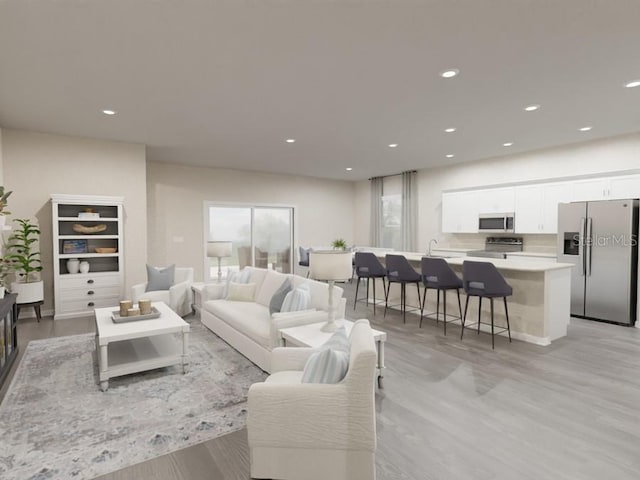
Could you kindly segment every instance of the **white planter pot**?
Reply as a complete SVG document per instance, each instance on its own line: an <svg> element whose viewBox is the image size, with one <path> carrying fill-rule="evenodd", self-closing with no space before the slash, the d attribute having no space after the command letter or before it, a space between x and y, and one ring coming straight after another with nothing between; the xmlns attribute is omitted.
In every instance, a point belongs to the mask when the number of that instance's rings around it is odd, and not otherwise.
<svg viewBox="0 0 640 480"><path fill-rule="evenodd" d="M6 217L4 215L0 214L0 231L5 226L6 222Z"/></svg>
<svg viewBox="0 0 640 480"><path fill-rule="evenodd" d="M3 299L5 295L5 288L4 286L0 286L0 299Z"/></svg>
<svg viewBox="0 0 640 480"><path fill-rule="evenodd" d="M44 299L43 282L41 279L40 281L27 283L17 282L12 282L11 287L11 292L18 295L15 303L31 303L41 301Z"/></svg>

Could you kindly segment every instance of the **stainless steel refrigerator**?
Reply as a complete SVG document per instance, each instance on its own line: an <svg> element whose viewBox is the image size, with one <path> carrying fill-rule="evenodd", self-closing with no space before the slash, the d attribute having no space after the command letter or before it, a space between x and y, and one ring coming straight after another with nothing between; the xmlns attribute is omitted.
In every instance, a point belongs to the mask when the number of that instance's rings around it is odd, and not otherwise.
<svg viewBox="0 0 640 480"><path fill-rule="evenodd" d="M636 314L637 288L637 269L638 199L566 203L558 205L558 262L573 263L571 286L571 315L591 319L629 325L634 325Z"/></svg>

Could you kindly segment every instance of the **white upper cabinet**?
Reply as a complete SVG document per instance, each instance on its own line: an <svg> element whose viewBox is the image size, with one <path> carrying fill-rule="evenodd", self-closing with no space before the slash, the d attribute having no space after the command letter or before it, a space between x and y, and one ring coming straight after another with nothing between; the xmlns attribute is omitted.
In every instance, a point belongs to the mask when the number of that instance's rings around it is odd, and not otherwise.
<svg viewBox="0 0 640 480"><path fill-rule="evenodd" d="M514 187L502 187L500 188L492 188L478 191L478 196L477 200L478 204L478 214L505 213L514 212L515 206L515 191Z"/></svg>
<svg viewBox="0 0 640 480"><path fill-rule="evenodd" d="M572 201L585 201L606 200L630 198L640 198L640 175L630 175L573 181L573 187Z"/></svg>
<svg viewBox="0 0 640 480"><path fill-rule="evenodd" d="M571 201L571 182L558 182L544 185L542 208L542 220L540 233L553 234L557 233L558 213L558 203L567 203Z"/></svg>
<svg viewBox="0 0 640 480"><path fill-rule="evenodd" d="M557 212L559 203L634 198L640 198L640 174L624 175L573 180L516 186L480 189L470 191L442 193L442 233L478 233L478 214L506 213L515 212L515 233L524 234L532 233L553 234L557 233Z"/></svg>
<svg viewBox="0 0 640 480"><path fill-rule="evenodd" d="M515 216L514 220L515 224L515 233L540 233L542 222L543 211L542 213L543 193L544 189L542 185L528 185L515 188Z"/></svg>
<svg viewBox="0 0 640 480"><path fill-rule="evenodd" d="M625 176L613 177L609 178L608 197L610 199L640 198L640 175L629 175Z"/></svg>
<svg viewBox="0 0 640 480"><path fill-rule="evenodd" d="M477 191L467 191L465 192L451 192L443 193L442 198L442 233L478 233L478 212Z"/></svg>
<svg viewBox="0 0 640 480"><path fill-rule="evenodd" d="M516 200L515 213L515 232L523 234L536 233L553 234L557 233L557 216L558 204L571 201L571 182L566 182L522 186L516 187L515 196Z"/></svg>
<svg viewBox="0 0 640 480"><path fill-rule="evenodd" d="M594 179L578 180L572 182L572 192L571 201L577 202L578 201L585 201L602 200L607 198L607 191L609 187L608 179L604 178L592 178Z"/></svg>

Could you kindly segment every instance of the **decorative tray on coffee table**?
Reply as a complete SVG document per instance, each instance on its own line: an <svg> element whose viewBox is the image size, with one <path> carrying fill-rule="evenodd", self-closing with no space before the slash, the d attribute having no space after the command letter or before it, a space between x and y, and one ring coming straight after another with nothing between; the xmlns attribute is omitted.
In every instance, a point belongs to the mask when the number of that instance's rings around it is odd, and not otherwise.
<svg viewBox="0 0 640 480"><path fill-rule="evenodd" d="M111 316L114 323L122 323L143 320L159 318L161 314L153 305L151 308L151 313L147 314L131 316L126 316L124 317L120 316L119 310L113 311Z"/></svg>

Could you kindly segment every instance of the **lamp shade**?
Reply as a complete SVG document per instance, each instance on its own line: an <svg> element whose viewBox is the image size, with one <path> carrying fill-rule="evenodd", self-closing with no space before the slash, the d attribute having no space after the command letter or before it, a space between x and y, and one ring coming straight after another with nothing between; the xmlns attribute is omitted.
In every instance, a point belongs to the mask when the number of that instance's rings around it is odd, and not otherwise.
<svg viewBox="0 0 640 480"><path fill-rule="evenodd" d="M207 257L215 258L228 257L232 256L232 242L228 241L209 241L207 244Z"/></svg>
<svg viewBox="0 0 640 480"><path fill-rule="evenodd" d="M331 281L346 281L350 279L352 275L352 253L341 251L312 251L309 255L309 261L310 275L313 279Z"/></svg>

